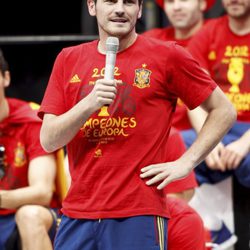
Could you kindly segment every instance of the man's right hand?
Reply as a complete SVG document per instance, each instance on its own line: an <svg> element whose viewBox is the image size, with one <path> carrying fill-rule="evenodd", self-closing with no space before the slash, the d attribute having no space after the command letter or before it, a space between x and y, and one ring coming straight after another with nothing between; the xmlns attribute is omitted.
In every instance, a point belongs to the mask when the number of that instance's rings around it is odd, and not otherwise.
<svg viewBox="0 0 250 250"><path fill-rule="evenodd" d="M90 101L94 106L96 110L97 110L106 105L110 105L114 100L116 96L117 90L117 81L115 80L110 80L101 79L97 80L93 89L89 95Z"/></svg>

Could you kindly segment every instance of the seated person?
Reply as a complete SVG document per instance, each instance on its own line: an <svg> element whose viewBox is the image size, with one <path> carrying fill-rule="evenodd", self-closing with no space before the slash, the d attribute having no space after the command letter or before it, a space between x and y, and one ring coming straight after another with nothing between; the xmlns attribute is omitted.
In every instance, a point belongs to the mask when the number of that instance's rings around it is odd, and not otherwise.
<svg viewBox="0 0 250 250"><path fill-rule="evenodd" d="M10 83L10 74L7 63L4 58L2 51L0 51L0 233L0 250L16 249L37 250L48 250L52 249L52 243L56 230L56 213L49 207L52 201L54 207L61 205L54 199L52 199L56 172L56 164L55 155L46 153L41 147L39 137L41 122L37 117L36 113L27 102L15 99L6 98L4 90Z"/></svg>

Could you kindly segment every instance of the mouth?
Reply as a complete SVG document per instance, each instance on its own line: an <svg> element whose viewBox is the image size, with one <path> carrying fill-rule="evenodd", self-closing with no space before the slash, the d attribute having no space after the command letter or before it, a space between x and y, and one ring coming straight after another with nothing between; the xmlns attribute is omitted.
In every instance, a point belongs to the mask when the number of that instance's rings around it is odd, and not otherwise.
<svg viewBox="0 0 250 250"><path fill-rule="evenodd" d="M173 15L173 18L179 20L180 19L184 19L185 17L185 15L178 14L180 15Z"/></svg>
<svg viewBox="0 0 250 250"><path fill-rule="evenodd" d="M122 18L114 18L116 19L111 19L111 22L118 23L125 23L128 21L126 19Z"/></svg>

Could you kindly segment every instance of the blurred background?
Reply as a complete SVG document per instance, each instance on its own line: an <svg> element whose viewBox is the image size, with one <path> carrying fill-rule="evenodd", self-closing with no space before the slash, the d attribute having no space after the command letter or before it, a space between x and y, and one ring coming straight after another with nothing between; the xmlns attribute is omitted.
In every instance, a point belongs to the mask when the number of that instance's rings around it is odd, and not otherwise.
<svg viewBox="0 0 250 250"><path fill-rule="evenodd" d="M86 0L62 1L56 0L51 1L47 0L35 1L14 1L10 0L1 2L1 8L0 23L2 24L0 30L0 44L11 67L12 79L11 85L7 91L7 96L22 98L26 100L32 100L40 103L46 87L49 75L53 65L54 60L59 51L64 47L88 41L96 38L97 31L95 18L89 16L86 4ZM154 0L144 0L144 4L143 15L137 26L138 34L154 27L162 27L168 25L168 21L163 12L156 4ZM210 11L206 13L206 18L219 16L224 12L219 1Z"/></svg>

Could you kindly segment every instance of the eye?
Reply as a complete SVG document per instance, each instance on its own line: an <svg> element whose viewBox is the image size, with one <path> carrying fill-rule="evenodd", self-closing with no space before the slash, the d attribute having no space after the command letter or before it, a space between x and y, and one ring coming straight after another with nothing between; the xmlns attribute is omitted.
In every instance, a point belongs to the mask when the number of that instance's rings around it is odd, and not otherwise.
<svg viewBox="0 0 250 250"><path fill-rule="evenodd" d="M117 2L117 0L104 0L104 2L111 4L113 4Z"/></svg>
<svg viewBox="0 0 250 250"><path fill-rule="evenodd" d="M136 0L124 0L124 4L130 4L128 5L136 4Z"/></svg>

